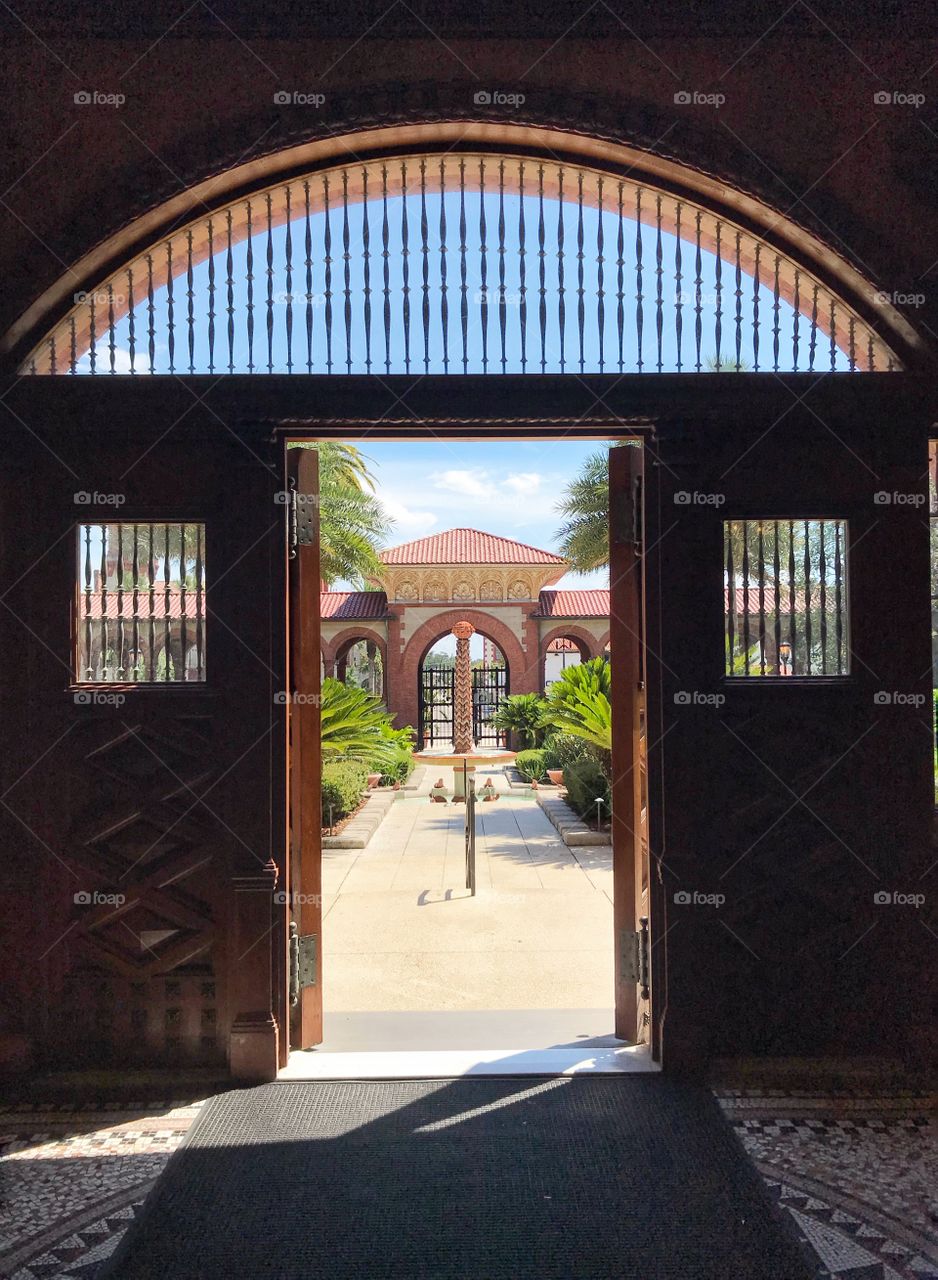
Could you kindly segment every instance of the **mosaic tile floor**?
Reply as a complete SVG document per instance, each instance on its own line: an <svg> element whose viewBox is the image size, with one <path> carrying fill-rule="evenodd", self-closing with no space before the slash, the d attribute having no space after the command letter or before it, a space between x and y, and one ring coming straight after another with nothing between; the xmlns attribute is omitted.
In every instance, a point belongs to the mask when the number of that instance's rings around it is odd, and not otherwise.
<svg viewBox="0 0 938 1280"><path fill-rule="evenodd" d="M938 1280L938 1149L934 1097L923 1093L870 1094L721 1088L716 1095L779 1205L822 1259L818 1275L843 1280ZM60 1276L93 1280L142 1205L148 1191L199 1111L200 1100L167 1099L143 1104L133 1102L85 1108L41 1104L0 1110L0 1275L15 1280L52 1280Z"/></svg>

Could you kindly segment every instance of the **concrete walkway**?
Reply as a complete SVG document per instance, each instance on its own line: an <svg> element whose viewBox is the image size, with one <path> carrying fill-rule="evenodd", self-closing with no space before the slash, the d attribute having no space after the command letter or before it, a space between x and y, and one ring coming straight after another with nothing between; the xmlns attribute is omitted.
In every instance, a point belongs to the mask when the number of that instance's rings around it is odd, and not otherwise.
<svg viewBox="0 0 938 1280"><path fill-rule="evenodd" d="M452 787L452 769L429 769L420 795L398 800L366 850L328 850L324 854L323 983L327 1030L329 1013L357 1011L594 1010L607 1031L613 998L612 858L608 849L568 850L532 797L509 793L500 771L477 771L477 787L490 775L502 793L495 803L478 803L477 896L471 899L464 883L464 808L460 805L430 804L426 791L439 775Z"/></svg>

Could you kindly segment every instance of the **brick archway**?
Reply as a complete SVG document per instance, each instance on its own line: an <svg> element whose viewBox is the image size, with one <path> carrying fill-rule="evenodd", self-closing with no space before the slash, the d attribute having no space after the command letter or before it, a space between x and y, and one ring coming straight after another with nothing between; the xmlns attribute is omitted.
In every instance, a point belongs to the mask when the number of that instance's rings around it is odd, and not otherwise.
<svg viewBox="0 0 938 1280"><path fill-rule="evenodd" d="M345 629L329 640L323 640L322 645L327 674L338 674L340 667L351 646L360 641L374 644L381 658L382 668L382 695L386 700L388 683L387 646L385 638L375 631L365 626L359 627L352 626Z"/></svg>
<svg viewBox="0 0 938 1280"><path fill-rule="evenodd" d="M539 652L538 676L540 692L544 692L546 658L550 644L557 639L568 639L577 643L582 661L586 661L602 651L597 645L596 638L584 628L575 624L567 626L557 626L540 639Z"/></svg>
<svg viewBox="0 0 938 1280"><path fill-rule="evenodd" d="M447 609L421 625L406 644L395 672L396 680L392 680L397 726L409 724L417 729L419 716L419 679L421 664L432 645L450 632L458 621L469 621L478 633L489 639L501 649L508 667L508 687L510 693L537 692L537 665L531 662L518 638L504 622L479 609Z"/></svg>

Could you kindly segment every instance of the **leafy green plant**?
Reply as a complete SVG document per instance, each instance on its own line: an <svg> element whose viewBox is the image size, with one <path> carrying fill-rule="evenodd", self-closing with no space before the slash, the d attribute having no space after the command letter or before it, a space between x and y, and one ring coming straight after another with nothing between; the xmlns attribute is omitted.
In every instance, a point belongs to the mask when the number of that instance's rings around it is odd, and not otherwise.
<svg viewBox="0 0 938 1280"><path fill-rule="evenodd" d="M546 754L543 749L528 749L517 753L515 760L515 767L522 776L530 781L537 781L542 779L545 775L546 764L545 766Z"/></svg>
<svg viewBox="0 0 938 1280"><path fill-rule="evenodd" d="M610 811L610 782L606 771L598 759L591 756L584 757L564 767L564 783L570 805L583 818L594 818L597 811L596 799L601 798L603 802L600 810L603 818L608 818Z"/></svg>
<svg viewBox="0 0 938 1280"><path fill-rule="evenodd" d="M502 701L493 717L492 723L499 732L516 734L523 749L534 748L540 745L545 731L543 716L546 705L545 699L536 693L511 694Z"/></svg>
<svg viewBox="0 0 938 1280"><path fill-rule="evenodd" d="M611 751L611 680L610 665L604 657L597 657L564 670L561 676L550 686L544 720L562 732L585 740L605 752Z"/></svg>
<svg viewBox="0 0 938 1280"><path fill-rule="evenodd" d="M411 729L394 730L386 709L378 698L355 686L346 685L328 676L322 683L321 714L321 744L324 761L334 758L355 760L380 773L398 757L402 746L413 741Z"/></svg>
<svg viewBox="0 0 938 1280"><path fill-rule="evenodd" d="M592 746L583 739L571 734L556 732L547 737L543 745L545 756L545 769L565 769L571 764L595 752Z"/></svg>
<svg viewBox="0 0 938 1280"><path fill-rule="evenodd" d="M350 813L357 807L366 788L369 770L366 765L350 760L336 760L324 764L322 769L321 800L322 825L334 824Z"/></svg>

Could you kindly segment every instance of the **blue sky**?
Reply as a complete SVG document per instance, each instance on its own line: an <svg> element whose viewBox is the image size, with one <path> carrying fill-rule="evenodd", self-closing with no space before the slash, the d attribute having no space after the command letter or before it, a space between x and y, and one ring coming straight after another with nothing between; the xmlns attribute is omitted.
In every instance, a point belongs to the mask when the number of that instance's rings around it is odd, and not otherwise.
<svg viewBox="0 0 938 1280"><path fill-rule="evenodd" d="M365 440L357 442L369 459L378 483L378 494L396 524L390 546L459 527L472 527L557 552L556 533L561 521L554 507L567 484L590 454L604 447L601 441L542 440L522 442L470 442L447 440L389 443ZM586 575L567 574L559 585L601 587L607 582L605 573Z"/></svg>

